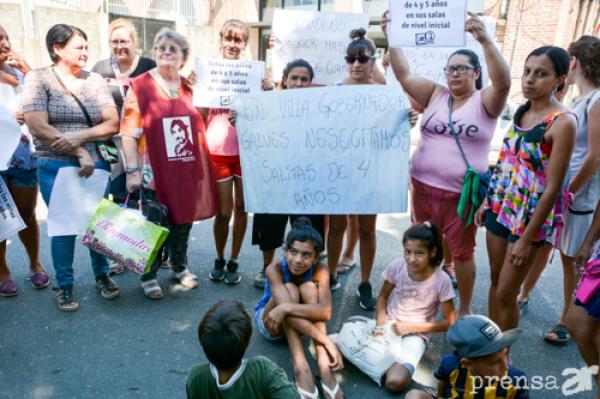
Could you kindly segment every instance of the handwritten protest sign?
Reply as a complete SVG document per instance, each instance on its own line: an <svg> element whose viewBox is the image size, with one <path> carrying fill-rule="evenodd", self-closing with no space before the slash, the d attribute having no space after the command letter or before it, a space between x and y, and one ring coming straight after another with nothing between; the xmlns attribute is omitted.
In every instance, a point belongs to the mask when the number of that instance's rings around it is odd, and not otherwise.
<svg viewBox="0 0 600 399"><path fill-rule="evenodd" d="M465 42L464 24L467 14L467 0L390 0L390 15L391 21L388 28L390 47L423 46L433 47L456 46L463 46Z"/></svg>
<svg viewBox="0 0 600 399"><path fill-rule="evenodd" d="M258 61L228 60L221 59L196 59L196 70L197 82L194 91L194 97L193 102L195 106L209 108L232 108L236 95L243 94L252 94L262 90L262 80L264 76L264 61Z"/></svg>
<svg viewBox="0 0 600 399"><path fill-rule="evenodd" d="M482 46L475 40L471 34L467 34L465 46L461 47L447 47L441 48L419 47L408 47L403 49L410 66L412 72L432 80L447 87L447 81L443 69L447 64L449 56L457 50L463 48L471 49L478 55L482 68L483 87L488 86L489 78L484 53ZM495 30L496 24L493 18L480 17L485 24L486 30L491 38L495 38ZM386 82L394 86L399 85L390 67L386 71Z"/></svg>
<svg viewBox="0 0 600 399"><path fill-rule="evenodd" d="M367 29L369 24L369 17L365 14L314 12L276 9L274 13L272 31L278 43L273 47L273 57L272 68L274 80L279 80L287 63L296 59L302 58L309 62L316 72L312 83L323 84L332 84L344 78L347 73L345 58L347 46L350 41L349 34L352 29L361 28Z"/></svg>
<svg viewBox="0 0 600 399"><path fill-rule="evenodd" d="M410 143L410 127L407 115L408 101L402 91L381 85L350 85L344 86L264 92L257 95L240 97L236 107L241 163L244 176L244 196L247 211L266 213L342 214L365 214L405 212L407 205L408 181L408 158Z"/></svg>
<svg viewBox="0 0 600 399"><path fill-rule="evenodd" d="M26 226L20 215L12 197L3 179L0 177L0 243L12 235L25 228Z"/></svg>

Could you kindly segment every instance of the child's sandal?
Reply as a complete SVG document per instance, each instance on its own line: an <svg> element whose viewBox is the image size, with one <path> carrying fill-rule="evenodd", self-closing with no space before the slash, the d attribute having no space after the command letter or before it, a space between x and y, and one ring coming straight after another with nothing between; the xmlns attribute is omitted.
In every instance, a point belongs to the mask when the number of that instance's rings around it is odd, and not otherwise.
<svg viewBox="0 0 600 399"><path fill-rule="evenodd" d="M314 392L311 393L301 388L295 383L294 382L294 386L297 391L300 395L302 399L318 399L319 397L319 393L317 388L315 385Z"/></svg>

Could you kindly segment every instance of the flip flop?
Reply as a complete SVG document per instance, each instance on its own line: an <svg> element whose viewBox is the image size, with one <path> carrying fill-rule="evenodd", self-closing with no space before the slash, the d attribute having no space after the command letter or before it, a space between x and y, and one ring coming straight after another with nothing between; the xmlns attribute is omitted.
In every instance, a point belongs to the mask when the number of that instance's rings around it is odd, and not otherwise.
<svg viewBox="0 0 600 399"><path fill-rule="evenodd" d="M356 262L351 263L353 264L345 263L340 263L337 268L337 274L343 274L350 271L351 270L358 265L357 264Z"/></svg>
<svg viewBox="0 0 600 399"><path fill-rule="evenodd" d="M338 383L336 379L336 383L333 389L329 387L322 381L320 377L316 377L317 384L316 384L323 394L323 396L328 395L329 399L335 399L336 396L341 387L340 386L339 381Z"/></svg>
<svg viewBox="0 0 600 399"><path fill-rule="evenodd" d="M569 341L570 337L567 327L560 323L553 326L548 330L544 336L544 339L547 343L558 346L563 346L567 345L568 341ZM556 338L552 338L549 334L553 334L556 335Z"/></svg>
<svg viewBox="0 0 600 399"><path fill-rule="evenodd" d="M314 390L312 393L305 390L301 388L297 385L295 381L294 382L294 386L297 391L300 395L301 399L318 399L319 397L319 392L317 386L315 386Z"/></svg>

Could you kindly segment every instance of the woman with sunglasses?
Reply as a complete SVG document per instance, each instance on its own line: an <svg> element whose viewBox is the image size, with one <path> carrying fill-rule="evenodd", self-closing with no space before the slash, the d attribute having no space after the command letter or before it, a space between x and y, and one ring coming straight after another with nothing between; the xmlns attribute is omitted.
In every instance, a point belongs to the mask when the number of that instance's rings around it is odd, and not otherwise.
<svg viewBox="0 0 600 399"><path fill-rule="evenodd" d="M457 211L465 174L467 167L454 136L456 135L471 167L482 173L488 169L488 155L497 120L502 111L509 93L511 81L509 67L489 36L482 21L472 13L465 23L465 31L470 32L483 48L491 85L482 89L481 65L475 52L465 49L458 50L451 55L444 70L447 78L447 87L411 72L406 56L401 49L390 48L391 64L395 74L406 93L425 109L421 124L421 136L417 147L411 159L410 167L413 217L415 222L430 220L440 227L447 242L455 265L460 299L459 315L470 314L475 275L474 255L476 226L472 223L464 225ZM387 37L386 27L389 20L385 12L382 19L382 30Z"/></svg>

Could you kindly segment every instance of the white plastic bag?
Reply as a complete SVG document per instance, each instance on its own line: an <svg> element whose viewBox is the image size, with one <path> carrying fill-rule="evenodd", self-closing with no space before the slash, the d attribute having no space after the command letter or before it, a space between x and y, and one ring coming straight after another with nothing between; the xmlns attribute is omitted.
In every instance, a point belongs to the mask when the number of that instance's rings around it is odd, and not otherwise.
<svg viewBox="0 0 600 399"><path fill-rule="evenodd" d="M389 341L388 336L389 328L384 328L385 334L382 336L373 336L375 320L357 316L359 317L351 317L348 322L344 323L339 333L330 336L346 359L367 375L380 386L382 377L394 362L394 355L388 350Z"/></svg>

